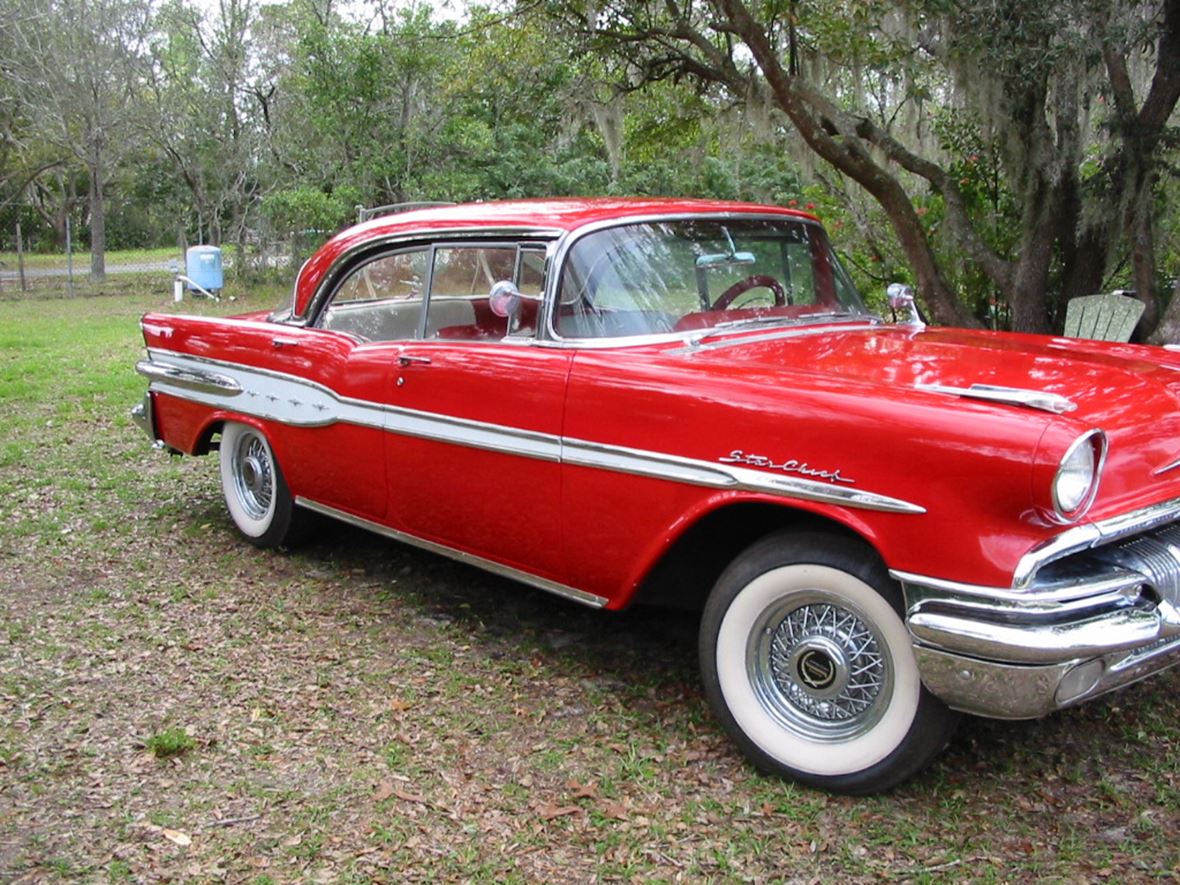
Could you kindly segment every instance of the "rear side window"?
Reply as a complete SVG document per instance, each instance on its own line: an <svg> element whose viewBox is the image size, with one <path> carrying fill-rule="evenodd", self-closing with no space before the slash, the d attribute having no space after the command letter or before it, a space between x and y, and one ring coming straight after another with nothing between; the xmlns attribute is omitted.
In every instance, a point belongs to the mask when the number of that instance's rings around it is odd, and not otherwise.
<svg viewBox="0 0 1180 885"><path fill-rule="evenodd" d="M343 332L365 341L390 341L426 338L485 340L531 336L535 331L547 265L547 251L544 243L444 244L388 252L371 258L356 267L338 286L318 321L322 328ZM497 283L511 282L519 294L505 314L502 300L494 306L489 296Z"/></svg>

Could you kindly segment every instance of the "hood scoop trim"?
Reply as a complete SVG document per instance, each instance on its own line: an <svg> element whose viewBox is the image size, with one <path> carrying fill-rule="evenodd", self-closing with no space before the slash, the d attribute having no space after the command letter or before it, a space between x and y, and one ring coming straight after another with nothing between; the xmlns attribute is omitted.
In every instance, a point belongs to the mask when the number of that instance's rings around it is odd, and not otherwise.
<svg viewBox="0 0 1180 885"><path fill-rule="evenodd" d="M1077 409L1076 403L1058 394L1034 390L976 383L966 388L935 384L917 384L917 389L925 391L1019 406L1060 414L1071 412Z"/></svg>

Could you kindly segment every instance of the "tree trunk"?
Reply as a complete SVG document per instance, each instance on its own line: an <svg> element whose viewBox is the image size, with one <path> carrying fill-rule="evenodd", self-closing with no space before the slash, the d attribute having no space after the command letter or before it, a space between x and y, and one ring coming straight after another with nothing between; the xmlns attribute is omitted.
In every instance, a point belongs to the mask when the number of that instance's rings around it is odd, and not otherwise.
<svg viewBox="0 0 1180 885"><path fill-rule="evenodd" d="M105 282L105 199L102 181L102 168L100 155L96 152L88 168L90 178L88 199L90 219L90 247L91 251L90 274L90 281L97 284Z"/></svg>
<svg viewBox="0 0 1180 885"><path fill-rule="evenodd" d="M1176 281L1171 300L1159 324L1150 338L1150 343L1159 345L1175 343L1180 343L1180 277Z"/></svg>
<svg viewBox="0 0 1180 885"><path fill-rule="evenodd" d="M815 107L782 66L765 30L752 16L741 0L718 0L719 6L738 36L750 50L769 86L777 104L787 115L801 136L818 155L866 189L884 209L917 278L918 291L936 322L946 325L977 326L981 325L959 300L943 274L909 197L897 178L873 160L860 144L854 133L839 132L836 121L823 117L823 109Z"/></svg>

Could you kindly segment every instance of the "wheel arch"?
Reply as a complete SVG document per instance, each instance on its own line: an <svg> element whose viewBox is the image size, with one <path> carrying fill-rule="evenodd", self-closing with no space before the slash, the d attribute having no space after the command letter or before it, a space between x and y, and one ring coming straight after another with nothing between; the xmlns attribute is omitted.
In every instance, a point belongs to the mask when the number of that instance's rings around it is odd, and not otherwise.
<svg viewBox="0 0 1180 885"><path fill-rule="evenodd" d="M620 599L610 608L622 608L637 604L693 610L700 610L714 584L728 565L745 549L762 538L780 531L821 532L854 540L868 547L883 562L879 548L863 524L850 524L832 515L798 506L759 499L727 499L704 510L683 525L680 530L647 564L630 595Z"/></svg>

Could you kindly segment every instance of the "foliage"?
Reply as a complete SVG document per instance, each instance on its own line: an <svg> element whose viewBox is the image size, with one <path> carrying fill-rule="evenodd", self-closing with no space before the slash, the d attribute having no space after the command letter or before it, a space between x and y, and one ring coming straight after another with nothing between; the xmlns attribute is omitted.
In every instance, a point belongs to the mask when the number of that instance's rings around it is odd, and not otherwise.
<svg viewBox="0 0 1180 885"><path fill-rule="evenodd" d="M345 188L331 194L306 186L271 192L262 201L262 213L276 231L284 236L309 231L323 236L334 232L348 223L354 216L359 192L352 188Z"/></svg>
<svg viewBox="0 0 1180 885"><path fill-rule="evenodd" d="M352 218L355 204L586 194L674 194L817 204L861 281L876 290L892 279L911 280L938 321L1053 329L1068 298L1117 285L1139 289L1153 318L1161 314L1175 274L1172 216L1178 139L1172 110L1180 90L1180 0L1019 0L982 4L959 0L638 0L501 2L444 13L422 4L335 4L327 0L220 0L213 8L187 0L140 4L125 0L14 0L0 39L0 242L9 242L17 219L34 247L61 248L69 218L76 242L116 247L234 242L242 255L268 238L332 231Z"/></svg>
<svg viewBox="0 0 1180 885"><path fill-rule="evenodd" d="M172 727L159 732L151 736L145 744L146 749L156 757L162 759L182 755L196 747L196 740L182 728Z"/></svg>

